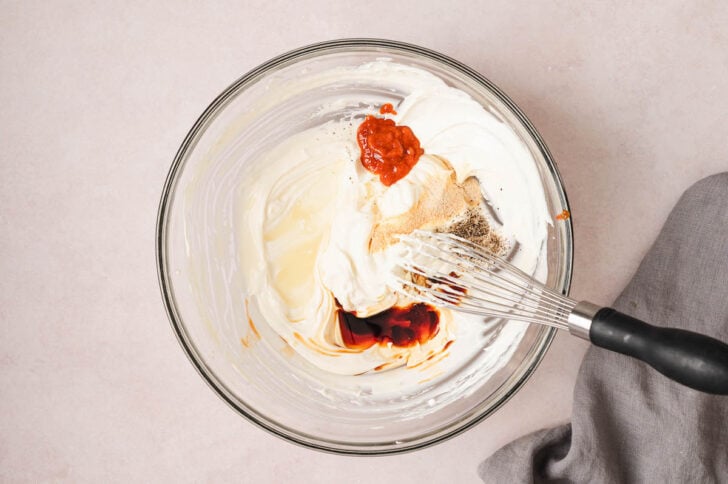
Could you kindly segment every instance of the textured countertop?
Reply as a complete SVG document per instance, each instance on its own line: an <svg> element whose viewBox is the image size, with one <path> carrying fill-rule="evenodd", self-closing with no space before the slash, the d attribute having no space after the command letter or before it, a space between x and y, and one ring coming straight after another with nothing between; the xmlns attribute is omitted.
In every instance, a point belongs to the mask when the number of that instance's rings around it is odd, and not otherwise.
<svg viewBox="0 0 728 484"><path fill-rule="evenodd" d="M175 152L193 122L212 99L232 81L270 57L308 43L343 37L385 37L430 47L470 65L501 87L527 114L544 137L558 164L573 208L576 254L572 295L608 304L626 283L683 190L704 176L728 169L728 7L723 1L661 2L659 6L641 7L615 2L479 2L391 1L349 2L312 1L293 3L268 0L264 2L147 2L56 2L0 1L0 439L0 481L10 481L394 482L475 482L478 461L522 434L569 419L574 379L587 344L560 334L534 376L507 405L470 431L433 448L395 457L357 458L328 455L293 446L253 426L229 409L199 378L175 340L161 302L154 261L155 216L163 182Z"/></svg>

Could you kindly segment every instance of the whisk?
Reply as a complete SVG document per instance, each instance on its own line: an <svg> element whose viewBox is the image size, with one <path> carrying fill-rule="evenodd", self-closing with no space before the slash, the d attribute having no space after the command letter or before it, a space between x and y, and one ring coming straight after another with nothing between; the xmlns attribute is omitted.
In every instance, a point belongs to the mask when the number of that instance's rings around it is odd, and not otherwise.
<svg viewBox="0 0 728 484"><path fill-rule="evenodd" d="M654 326L610 308L571 299L547 287L505 260L470 241L451 234L416 231L400 238L404 251L395 279L398 291L417 301L472 314L545 325L568 331L573 335L587 340L597 346L642 360L669 378L694 389L708 393L728 395L728 345L705 335L680 329Z"/></svg>

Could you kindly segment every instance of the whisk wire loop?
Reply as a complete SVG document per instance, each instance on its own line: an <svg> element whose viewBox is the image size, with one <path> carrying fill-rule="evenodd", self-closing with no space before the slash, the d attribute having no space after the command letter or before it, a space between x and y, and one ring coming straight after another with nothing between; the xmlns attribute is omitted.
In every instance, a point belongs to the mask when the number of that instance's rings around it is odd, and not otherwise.
<svg viewBox="0 0 728 484"><path fill-rule="evenodd" d="M422 302L479 315L548 325L562 329L568 328L567 319L576 302L550 289L504 259L467 240L451 234L417 231L399 238L407 253L398 266L402 272L394 278L400 292Z"/></svg>

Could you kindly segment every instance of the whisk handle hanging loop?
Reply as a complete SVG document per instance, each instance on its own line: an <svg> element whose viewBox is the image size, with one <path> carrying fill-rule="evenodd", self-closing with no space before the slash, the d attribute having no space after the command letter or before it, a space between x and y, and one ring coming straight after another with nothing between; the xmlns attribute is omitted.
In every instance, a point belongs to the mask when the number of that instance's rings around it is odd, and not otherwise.
<svg viewBox="0 0 728 484"><path fill-rule="evenodd" d="M589 330L589 338L592 343L603 348L633 357L647 363L661 373L671 379L694 389L713 394L728 395L728 344L708 336L681 329L654 326L610 308L601 308L595 314Z"/></svg>

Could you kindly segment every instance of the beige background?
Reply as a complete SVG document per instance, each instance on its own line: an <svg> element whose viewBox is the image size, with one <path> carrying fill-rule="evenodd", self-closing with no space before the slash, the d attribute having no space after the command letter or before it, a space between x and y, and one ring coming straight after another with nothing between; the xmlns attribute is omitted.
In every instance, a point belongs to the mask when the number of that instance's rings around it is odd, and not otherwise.
<svg viewBox="0 0 728 484"><path fill-rule="evenodd" d="M361 36L393 38L433 48L471 65L506 91L538 127L559 164L573 208L577 246L573 296L608 303L630 277L681 192L703 176L728 169L728 8L724 2L659 2L660 7L639 7L630 2L475 2L401 1L215 2L45 2L0 1L0 429L0 480L104 481L383 482L473 482L478 462L512 438L568 419L575 376L586 345L561 334L533 378L511 402L473 430L436 447L403 456L380 458L351 458L322 454L287 444L243 420L217 398L194 371L170 331L157 286L153 248L156 209L163 182L177 147L207 103L237 77L274 55L317 40Z"/></svg>

